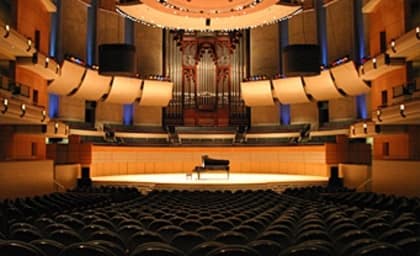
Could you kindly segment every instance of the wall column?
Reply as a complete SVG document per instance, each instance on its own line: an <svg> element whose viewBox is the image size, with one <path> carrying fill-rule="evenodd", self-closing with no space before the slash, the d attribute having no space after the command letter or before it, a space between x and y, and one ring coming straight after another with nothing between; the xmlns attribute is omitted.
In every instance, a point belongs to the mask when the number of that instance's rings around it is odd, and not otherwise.
<svg viewBox="0 0 420 256"><path fill-rule="evenodd" d="M279 37L280 35L279 44L279 52L280 72L282 76L284 76L283 65L284 65L283 60L283 50L289 43L289 39L288 37L289 33L288 28L289 24L287 19L282 21L279 24ZM281 125L289 125L291 120L290 113L290 105L288 104L280 104L280 121Z"/></svg>
<svg viewBox="0 0 420 256"><path fill-rule="evenodd" d="M317 25L318 44L319 44L321 52L321 63L324 67L328 66L328 53L327 36L326 15L326 11L324 6L323 5L323 0L315 0L316 11Z"/></svg>
<svg viewBox="0 0 420 256"><path fill-rule="evenodd" d="M62 63L63 57L61 51L62 47L59 47L59 43L61 39L60 36L60 27L61 5L61 0L54 0L56 7L56 12L51 14L51 23L50 38L49 51L49 55L57 61L57 63ZM55 94L48 94L48 114L49 118L57 118L59 114L59 96Z"/></svg>
<svg viewBox="0 0 420 256"><path fill-rule="evenodd" d="M131 20L125 17L124 22L124 43L134 45L134 30L135 32L134 26L134 22ZM123 107L123 124L126 125L131 125L133 124L134 114L134 103L132 104L125 104Z"/></svg>
<svg viewBox="0 0 420 256"><path fill-rule="evenodd" d="M354 23L355 41L355 45L354 58L356 65L361 65L363 59L366 55L365 49L364 26L362 8L363 4L363 0L355 0L354 5ZM366 94L356 96L356 100L357 118L360 119L367 119L368 115L367 110L366 98Z"/></svg>
<svg viewBox="0 0 420 256"><path fill-rule="evenodd" d="M91 6L88 7L87 29L87 33L86 52L87 59L86 61L88 66L91 66L95 64L96 50L96 35L97 15L98 1L96 0L91 0Z"/></svg>

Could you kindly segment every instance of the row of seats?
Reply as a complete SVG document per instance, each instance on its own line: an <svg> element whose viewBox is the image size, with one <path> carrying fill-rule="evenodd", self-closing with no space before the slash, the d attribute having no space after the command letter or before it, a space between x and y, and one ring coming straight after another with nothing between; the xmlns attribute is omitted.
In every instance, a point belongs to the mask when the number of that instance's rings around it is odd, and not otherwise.
<svg viewBox="0 0 420 256"><path fill-rule="evenodd" d="M128 195L125 200L111 201L106 205L95 205L70 211L54 212L34 218L30 221L16 220L9 220L7 233L0 239L0 252L8 252L4 255L105 255L114 256L179 255L199 256L260 255L315 255L405 255L416 256L420 250L420 225L416 215L411 212L402 213L384 210L352 206L326 201L303 199L290 193L280 194L270 190L250 191L153 191L145 196L140 195L134 196L131 190L120 191L115 188L97 188L85 189L83 195L111 194L116 191ZM22 254L26 249L29 254Z"/></svg>

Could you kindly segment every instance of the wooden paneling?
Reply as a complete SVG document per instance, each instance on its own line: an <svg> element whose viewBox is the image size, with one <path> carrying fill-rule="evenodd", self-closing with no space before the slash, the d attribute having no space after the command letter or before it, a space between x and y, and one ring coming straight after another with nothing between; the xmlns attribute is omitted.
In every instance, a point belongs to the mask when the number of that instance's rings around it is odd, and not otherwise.
<svg viewBox="0 0 420 256"><path fill-rule="evenodd" d="M135 23L135 41L138 73L146 77L150 75L157 74L162 74L163 61L162 44L163 42L162 37L163 33L161 28L154 28L144 25L140 23Z"/></svg>
<svg viewBox="0 0 420 256"><path fill-rule="evenodd" d="M371 168L367 165L358 165L344 164L340 164L339 167L340 177L342 177L343 178L344 186L349 188L358 189L358 191L370 191L370 183L366 183L366 186L360 186L367 181L367 180L371 178Z"/></svg>
<svg viewBox="0 0 420 256"><path fill-rule="evenodd" d="M1 182L0 191L0 199L19 197L39 195L53 192L53 161L47 161L16 161L0 162L0 178Z"/></svg>
<svg viewBox="0 0 420 256"><path fill-rule="evenodd" d="M374 56L380 54L380 32L385 30L386 34L386 41L387 45L393 39L397 38L403 34L405 25L404 10L404 0L394 0L392 1L380 1L379 5L373 13L369 13L367 18L368 18L369 27L368 30L368 38L369 44L370 56Z"/></svg>
<svg viewBox="0 0 420 256"><path fill-rule="evenodd" d="M298 15L292 17L289 21L289 25L288 30L289 44L318 44L317 38L316 15L315 11L313 10L307 10L303 12Z"/></svg>
<svg viewBox="0 0 420 256"><path fill-rule="evenodd" d="M266 75L270 77L280 72L279 59L280 56L279 51L279 31L278 24L272 24L252 29L250 35L250 51L251 75Z"/></svg>
<svg viewBox="0 0 420 256"><path fill-rule="evenodd" d="M307 123L311 124L311 129L315 131L318 127L318 110L316 101L311 103L295 104L290 105L291 124L298 124Z"/></svg>
<svg viewBox="0 0 420 256"><path fill-rule="evenodd" d="M382 91L387 91L387 99L388 105L392 105L393 101L393 87L401 86L406 83L406 68L402 68L390 72L384 75L379 77L372 82L371 93L371 102L372 110L376 109L382 105Z"/></svg>
<svg viewBox="0 0 420 256"><path fill-rule="evenodd" d="M61 34L61 39L63 54L68 54L83 59L81 60L87 60L86 50L87 34L87 29L88 5L82 1L78 0L72 1L61 1L61 28L60 26Z"/></svg>
<svg viewBox="0 0 420 256"><path fill-rule="evenodd" d="M97 16L97 25L96 42L97 44L96 49L98 49L98 46L102 44L120 43L124 43L124 17L115 12L115 9L112 10L98 9ZM99 57L97 53L96 57L97 63L99 63L98 59ZM102 1L100 1L100 5L102 5ZM114 5L115 7L115 2Z"/></svg>
<svg viewBox="0 0 420 256"><path fill-rule="evenodd" d="M160 107L149 107L145 106L135 105L133 120L135 125L156 126L161 126L162 124L162 108Z"/></svg>
<svg viewBox="0 0 420 256"><path fill-rule="evenodd" d="M72 164L70 165L55 165L54 176L57 183L61 185L66 189L70 189L75 187L77 183L77 179L80 178L81 166L78 164ZM62 192L62 187L61 190Z"/></svg>
<svg viewBox="0 0 420 256"><path fill-rule="evenodd" d="M280 109L278 105L273 105L275 106L270 106L252 107L251 110L251 125L255 126L256 125L278 125L280 122Z"/></svg>
<svg viewBox="0 0 420 256"><path fill-rule="evenodd" d="M40 106L47 108L48 104L47 81L37 74L21 67L17 66L16 69L16 82L21 83L31 88L30 96L30 100L29 100L32 104ZM38 91L38 102L33 102L34 92L34 90Z"/></svg>
<svg viewBox="0 0 420 256"><path fill-rule="evenodd" d="M35 32L37 29L40 33L40 42L39 49L42 53L47 54L49 53L50 30L51 22L50 20L51 14L47 12L47 11L41 1L42 0L33 0L29 1L25 0L17 0L17 28L18 32L29 38L34 42L35 36Z"/></svg>
<svg viewBox="0 0 420 256"><path fill-rule="evenodd" d="M339 121L356 120L357 118L356 104L356 100L355 97L352 97L348 96L340 99L337 99L329 100L329 118L331 122L335 121Z"/></svg>
<svg viewBox="0 0 420 256"><path fill-rule="evenodd" d="M374 141L374 160L387 159L394 159L392 160L402 159L406 160L410 159L409 144L409 134L397 134L381 135L375 136ZM389 153L388 155L384 154L384 144L388 142Z"/></svg>
<svg viewBox="0 0 420 256"><path fill-rule="evenodd" d="M419 177L420 173L420 161L396 161L378 160L374 160L372 167L372 189L374 192L381 193L393 194L411 196L420 196L420 181Z"/></svg>
<svg viewBox="0 0 420 256"><path fill-rule="evenodd" d="M230 159L231 172L287 173L294 174L327 176L328 167L326 163L324 146L269 147L243 147L237 148L209 147L192 147L172 148L146 147L142 148L136 147L120 147L92 146L91 176L96 176L141 173L163 173L186 172L201 164L201 155L206 154L213 158L224 159Z"/></svg>
<svg viewBox="0 0 420 256"><path fill-rule="evenodd" d="M96 113L96 122L105 123L123 124L123 105L121 104L117 104L101 102L97 102Z"/></svg>

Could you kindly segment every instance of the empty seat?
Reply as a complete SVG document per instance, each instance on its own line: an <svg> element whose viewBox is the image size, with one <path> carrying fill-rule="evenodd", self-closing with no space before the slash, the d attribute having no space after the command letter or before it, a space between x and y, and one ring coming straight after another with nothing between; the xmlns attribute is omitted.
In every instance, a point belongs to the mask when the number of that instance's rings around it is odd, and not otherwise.
<svg viewBox="0 0 420 256"><path fill-rule="evenodd" d="M12 230L9 235L12 240L17 240L21 241L28 242L38 239L42 238L42 236L38 231L31 229L21 228L17 228L19 229Z"/></svg>
<svg viewBox="0 0 420 256"><path fill-rule="evenodd" d="M170 224L171 225L167 225L160 228L155 232L159 233L167 242L171 241L175 234L179 233L184 231L181 227Z"/></svg>
<svg viewBox="0 0 420 256"><path fill-rule="evenodd" d="M70 244L82 242L82 239L79 234L71 230L68 230L64 229L62 230L57 230L53 232L49 235L49 239L60 242L61 243L64 245L70 245Z"/></svg>
<svg viewBox="0 0 420 256"><path fill-rule="evenodd" d="M173 238L171 241L171 245L172 245L184 252L187 253L194 247L199 244L205 242L206 240L203 236L196 232L186 231L182 231L184 232L177 233Z"/></svg>
<svg viewBox="0 0 420 256"><path fill-rule="evenodd" d="M302 244L304 245L298 245L289 247L285 250L280 253L279 256L328 256L333 255L331 251L323 246L319 246L307 244Z"/></svg>
<svg viewBox="0 0 420 256"><path fill-rule="evenodd" d="M244 245L226 245L215 249L207 254L207 256L260 256L260 254L254 249L248 246Z"/></svg>
<svg viewBox="0 0 420 256"><path fill-rule="evenodd" d="M4 241L0 241L0 251L1 255L10 256L45 256L45 254L39 249L35 246L25 242L12 240L6 240Z"/></svg>
<svg viewBox="0 0 420 256"><path fill-rule="evenodd" d="M59 255L60 256L76 256L74 255L81 256L115 256L113 253L106 248L102 246L88 243L75 243L70 245L63 249Z"/></svg>
<svg viewBox="0 0 420 256"><path fill-rule="evenodd" d="M185 220L179 224L180 227L187 231L195 231L200 227L204 225L199 221L197 220Z"/></svg>
<svg viewBox="0 0 420 256"><path fill-rule="evenodd" d="M64 245L56 241L51 240L47 239L37 239L39 240L34 240L30 242L30 243L42 251L46 256L50 256L57 255L61 252L62 249L64 249Z"/></svg>
<svg viewBox="0 0 420 256"><path fill-rule="evenodd" d="M90 235L87 240L103 240L112 242L122 247L125 247L125 245L123 241L118 234L108 230L100 230L90 234Z"/></svg>
<svg viewBox="0 0 420 256"><path fill-rule="evenodd" d="M158 242L150 242L137 246L130 254L130 256L184 256L185 254L176 248L167 244Z"/></svg>
<svg viewBox="0 0 420 256"><path fill-rule="evenodd" d="M125 256L126 254L126 252L124 248L117 244L109 241L101 240L91 240L93 241L88 241L87 243L95 245L98 245L107 249L112 252L115 256Z"/></svg>
<svg viewBox="0 0 420 256"><path fill-rule="evenodd" d="M352 255L356 256L401 256L403 255L401 249L398 248L398 247L391 244L385 243L373 243L375 244L370 244L362 247L355 251Z"/></svg>
<svg viewBox="0 0 420 256"><path fill-rule="evenodd" d="M205 237L209 240L213 239L217 234L222 233L222 231L220 228L210 225L205 225L207 226L203 226L197 229L196 232L199 233Z"/></svg>
<svg viewBox="0 0 420 256"><path fill-rule="evenodd" d="M400 241L401 240L414 236L414 233L408 229L396 228L397 229L392 229L382 234L379 238L379 240L389 243L394 244Z"/></svg>
<svg viewBox="0 0 420 256"><path fill-rule="evenodd" d="M235 231L227 231L219 234L213 239L216 241L221 242L225 244L245 244L248 242L248 238L243 234Z"/></svg>
<svg viewBox="0 0 420 256"><path fill-rule="evenodd" d="M129 239L127 244L129 249L132 250L138 246L139 245L149 242L164 242L164 240L158 233L149 231L141 231L133 234Z"/></svg>
<svg viewBox="0 0 420 256"><path fill-rule="evenodd" d="M224 246L224 244L220 242L212 241L207 241L197 245L190 250L189 256L201 256L206 255L211 251L217 248Z"/></svg>
<svg viewBox="0 0 420 256"><path fill-rule="evenodd" d="M420 251L420 237L412 237L404 239L403 239L397 242L396 244L403 252L405 256L414 255L418 254Z"/></svg>
<svg viewBox="0 0 420 256"><path fill-rule="evenodd" d="M249 246L257 251L261 256L268 255L278 255L285 247L285 246L281 244L274 241L268 240L256 240L251 242L247 245Z"/></svg>

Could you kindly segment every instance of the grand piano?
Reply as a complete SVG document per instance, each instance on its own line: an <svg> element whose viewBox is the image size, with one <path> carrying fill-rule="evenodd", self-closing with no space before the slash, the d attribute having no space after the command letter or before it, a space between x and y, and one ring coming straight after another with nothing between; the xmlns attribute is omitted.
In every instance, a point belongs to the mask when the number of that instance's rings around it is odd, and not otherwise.
<svg viewBox="0 0 420 256"><path fill-rule="evenodd" d="M196 166L193 171L197 173L198 180L199 178L200 180L200 175L202 172L213 171L222 171L226 172L228 180L230 175L229 170L229 160L214 159L209 157L207 156L209 155L202 155L202 163L200 166Z"/></svg>

